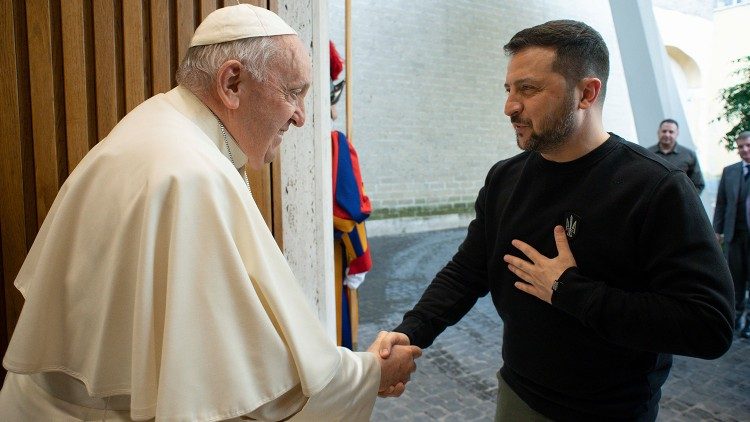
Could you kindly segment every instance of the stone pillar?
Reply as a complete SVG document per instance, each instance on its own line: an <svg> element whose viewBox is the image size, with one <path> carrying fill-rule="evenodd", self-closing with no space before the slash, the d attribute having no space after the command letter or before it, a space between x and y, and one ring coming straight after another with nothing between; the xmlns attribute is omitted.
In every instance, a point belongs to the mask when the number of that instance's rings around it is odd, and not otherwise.
<svg viewBox="0 0 750 422"><path fill-rule="evenodd" d="M332 212L330 119L328 43L328 16L326 0L278 0L278 14L297 31L312 57L312 84L305 103L307 118L303 128L293 128L285 135L280 157L281 171L282 210L284 253L310 304L317 313L330 338L336 339L333 257L333 234Z"/></svg>
<svg viewBox="0 0 750 422"><path fill-rule="evenodd" d="M643 146L649 146L658 142L657 133L659 122L665 118L672 118L680 123L679 144L694 149L694 144L671 70L670 63L656 24L651 0L609 0L614 22L624 69L638 138L637 142Z"/></svg>

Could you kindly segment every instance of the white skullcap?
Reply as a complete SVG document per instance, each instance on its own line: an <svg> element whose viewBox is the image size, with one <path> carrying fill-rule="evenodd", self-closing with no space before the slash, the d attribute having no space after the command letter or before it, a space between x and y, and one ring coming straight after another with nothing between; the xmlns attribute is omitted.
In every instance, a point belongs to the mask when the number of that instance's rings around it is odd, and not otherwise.
<svg viewBox="0 0 750 422"><path fill-rule="evenodd" d="M296 32L277 15L269 10L247 4L238 4L238 5L221 8L209 14L197 28L190 42L190 47L202 45L214 44L248 38L291 34L296 36Z"/></svg>

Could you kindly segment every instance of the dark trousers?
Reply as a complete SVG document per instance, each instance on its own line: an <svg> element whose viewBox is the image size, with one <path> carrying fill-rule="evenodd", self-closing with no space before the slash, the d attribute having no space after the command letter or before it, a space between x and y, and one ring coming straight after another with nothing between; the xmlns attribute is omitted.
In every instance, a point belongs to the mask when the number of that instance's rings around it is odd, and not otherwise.
<svg viewBox="0 0 750 422"><path fill-rule="evenodd" d="M496 408L495 422L514 422L518 421L529 422L552 422L554 421L537 412L527 405L506 383L498 371L497 376L499 383L498 394Z"/></svg>
<svg viewBox="0 0 750 422"><path fill-rule="evenodd" d="M748 231L735 231L732 241L728 244L727 259L729 268L733 279L735 294L735 304L736 316L739 318L745 310L746 306L745 294L748 288L748 280L750 277L750 237Z"/></svg>

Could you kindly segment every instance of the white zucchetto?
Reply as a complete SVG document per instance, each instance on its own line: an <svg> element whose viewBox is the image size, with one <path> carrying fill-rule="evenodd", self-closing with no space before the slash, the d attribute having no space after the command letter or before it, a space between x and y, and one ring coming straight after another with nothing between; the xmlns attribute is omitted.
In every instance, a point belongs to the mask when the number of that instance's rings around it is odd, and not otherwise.
<svg viewBox="0 0 750 422"><path fill-rule="evenodd" d="M276 14L266 9L246 4L241 4L218 9L208 15L197 28L190 42L190 47L228 42L240 39L266 36L285 35L296 35L297 33Z"/></svg>

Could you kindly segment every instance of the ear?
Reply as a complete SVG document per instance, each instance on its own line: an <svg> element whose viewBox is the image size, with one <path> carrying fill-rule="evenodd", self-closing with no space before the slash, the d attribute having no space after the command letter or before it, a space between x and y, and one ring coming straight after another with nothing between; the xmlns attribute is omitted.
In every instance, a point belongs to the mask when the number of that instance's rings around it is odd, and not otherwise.
<svg viewBox="0 0 750 422"><path fill-rule="evenodd" d="M239 94L240 88L241 72L243 68L242 64L236 60L229 60L222 64L217 72L215 84L215 88L217 96L220 101L226 108L234 110L238 108L240 104L240 99Z"/></svg>
<svg viewBox="0 0 750 422"><path fill-rule="evenodd" d="M578 85L581 91L580 95L579 106L580 109L589 109L596 103L602 88L602 83L600 79L592 77L587 78L583 78Z"/></svg>

